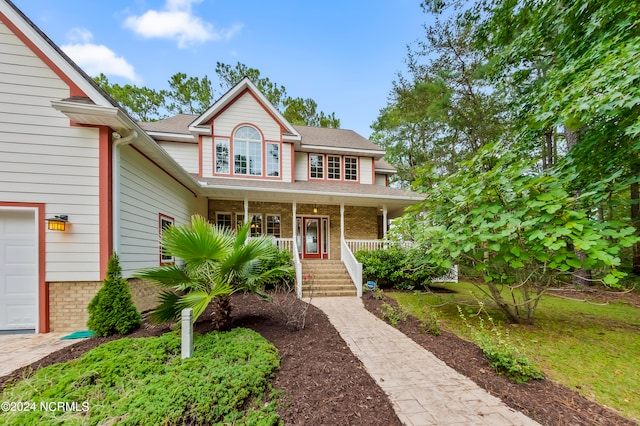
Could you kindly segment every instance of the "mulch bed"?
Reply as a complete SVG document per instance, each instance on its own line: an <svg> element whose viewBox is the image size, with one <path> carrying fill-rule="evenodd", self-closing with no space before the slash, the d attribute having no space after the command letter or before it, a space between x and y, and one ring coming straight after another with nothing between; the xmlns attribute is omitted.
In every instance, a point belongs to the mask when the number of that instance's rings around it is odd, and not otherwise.
<svg viewBox="0 0 640 426"><path fill-rule="evenodd" d="M305 328L299 332L284 327L284 319L274 306L249 295L235 295L232 299L234 326L250 328L258 332L277 347L282 358L281 367L274 380L274 387L284 391L283 405L278 412L286 425L401 425L387 397L365 370L361 363L353 354L322 312L311 305L307 312ZM478 347L446 331L436 338L424 332L418 320L411 318L398 324L398 329L432 352L454 369L467 376L512 407L521 411L544 425L637 425L631 421L582 397L572 390L548 380L533 381L523 385L517 385L494 373ZM88 339L58 351L27 367L0 378L0 391L8 381L18 379L41 367L74 359L96 346L119 337ZM127 337L157 336L170 330L167 326L151 326L147 324ZM367 308L379 316L378 309L383 302L366 295L363 299ZM196 323L196 332L210 331L210 321ZM388 298L387 303L396 303Z"/></svg>
<svg viewBox="0 0 640 426"><path fill-rule="evenodd" d="M601 426L638 425L633 421L625 418L613 411L583 397L573 390L548 379L530 381L523 384L517 384L498 374L492 369L487 359L477 345L444 330L439 336L433 336L425 332L419 320L409 315L406 321L398 322L397 328L458 372L466 376L491 394L499 398L508 405L544 425L570 426ZM375 299L372 293L365 293L362 298L366 308L382 319L380 306L385 303L398 307L397 301L387 297L382 300Z"/></svg>

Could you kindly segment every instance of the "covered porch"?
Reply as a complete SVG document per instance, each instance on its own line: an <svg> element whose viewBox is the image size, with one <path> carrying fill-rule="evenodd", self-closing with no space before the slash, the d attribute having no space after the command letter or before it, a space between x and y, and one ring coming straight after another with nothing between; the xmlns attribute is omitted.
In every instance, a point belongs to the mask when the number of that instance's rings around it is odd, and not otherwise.
<svg viewBox="0 0 640 426"><path fill-rule="evenodd" d="M268 182L208 179L204 187L208 189L208 214L210 223L235 228L245 223L251 223L251 236L267 235L274 237L274 243L293 254L296 270L298 295L302 296L302 261L340 261L347 270L357 295L361 296L362 278L362 265L358 264L353 254L357 241L379 241L385 237L391 220L402 215L406 207L418 201L420 196L384 186L347 184L339 185L320 183L298 182L285 184Z"/></svg>

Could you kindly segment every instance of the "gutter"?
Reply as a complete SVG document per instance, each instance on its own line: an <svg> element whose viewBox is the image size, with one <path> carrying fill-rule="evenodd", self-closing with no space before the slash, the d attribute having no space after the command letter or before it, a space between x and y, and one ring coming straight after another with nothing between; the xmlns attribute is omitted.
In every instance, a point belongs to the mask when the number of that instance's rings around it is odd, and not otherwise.
<svg viewBox="0 0 640 426"><path fill-rule="evenodd" d="M112 132L112 209L113 231L113 250L116 254L120 254L120 241L121 237L120 216L120 162L120 147L122 146L129 145L138 135L137 131L133 130L130 134L123 138L118 132Z"/></svg>

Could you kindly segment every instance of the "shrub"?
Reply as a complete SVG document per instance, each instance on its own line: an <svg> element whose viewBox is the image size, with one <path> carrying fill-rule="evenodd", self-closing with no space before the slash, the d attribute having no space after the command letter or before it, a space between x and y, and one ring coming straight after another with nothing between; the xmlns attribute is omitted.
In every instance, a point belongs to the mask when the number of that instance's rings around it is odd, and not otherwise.
<svg viewBox="0 0 640 426"><path fill-rule="evenodd" d="M385 302L381 306L381 311L382 317L388 321L393 327L397 326L398 322L407 320L408 314L400 308L395 308L395 307Z"/></svg>
<svg viewBox="0 0 640 426"><path fill-rule="evenodd" d="M502 374L511 380L517 383L523 383L533 379L544 379L543 375L537 368L524 354L522 349L518 349L511 341L507 330L503 331L494 323L493 318L489 316L490 328L485 327L484 321L480 316L478 328L473 327L467 320L459 306L458 307L459 312L463 321L472 332L475 341L488 359L492 368L499 374Z"/></svg>
<svg viewBox="0 0 640 426"><path fill-rule="evenodd" d="M109 336L115 334L127 334L141 325L141 315L133 303L132 298L127 281L123 278L118 256L114 253L109 260L107 268L106 277L101 288L88 305L89 318L87 322L88 328L93 331L99 336Z"/></svg>
<svg viewBox="0 0 640 426"><path fill-rule="evenodd" d="M260 265L258 273L259 275L269 271L284 267L290 267L290 269L285 272L269 276L262 281L262 284L266 290L281 288L286 288L295 287L295 271L293 268L293 256L289 251L275 248L273 257L263 259Z"/></svg>
<svg viewBox="0 0 640 426"><path fill-rule="evenodd" d="M445 270L430 264L424 257L422 251L417 248L407 249L393 248L373 250L360 250L355 255L358 261L363 264L363 281L375 281L377 286L381 288L404 290L411 290L415 288L423 288L428 286L433 278L445 274Z"/></svg>

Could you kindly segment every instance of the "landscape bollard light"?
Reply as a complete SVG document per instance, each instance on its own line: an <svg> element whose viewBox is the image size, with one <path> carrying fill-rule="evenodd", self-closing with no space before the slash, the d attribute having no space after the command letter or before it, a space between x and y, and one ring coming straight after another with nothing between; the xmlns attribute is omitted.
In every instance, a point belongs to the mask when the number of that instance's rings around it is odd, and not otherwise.
<svg viewBox="0 0 640 426"><path fill-rule="evenodd" d="M182 330L182 359L189 358L192 356L193 348L193 333L192 314L193 310L190 308L186 308L182 310L182 324L181 322Z"/></svg>

